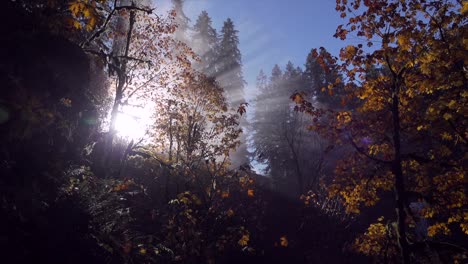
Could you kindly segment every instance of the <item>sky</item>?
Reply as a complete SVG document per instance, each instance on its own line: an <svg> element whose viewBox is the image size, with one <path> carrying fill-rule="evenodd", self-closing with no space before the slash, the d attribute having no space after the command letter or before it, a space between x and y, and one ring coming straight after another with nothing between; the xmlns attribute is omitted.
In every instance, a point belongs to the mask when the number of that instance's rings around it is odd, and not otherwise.
<svg viewBox="0 0 468 264"><path fill-rule="evenodd" d="M344 42L333 37L336 27L345 22L335 10L335 1L331 0L184 0L184 11L191 20L192 26L201 12L205 9L213 20L213 25L219 33L225 20L230 17L239 33L240 49L242 54L244 78L247 82L246 95L248 101L252 100L255 94L255 80L261 68L269 75L274 64L278 64L283 68L289 60L296 66L303 67L308 53L313 48L325 47L333 54L337 55L341 47L345 46ZM161 1L161 5L168 5Z"/></svg>

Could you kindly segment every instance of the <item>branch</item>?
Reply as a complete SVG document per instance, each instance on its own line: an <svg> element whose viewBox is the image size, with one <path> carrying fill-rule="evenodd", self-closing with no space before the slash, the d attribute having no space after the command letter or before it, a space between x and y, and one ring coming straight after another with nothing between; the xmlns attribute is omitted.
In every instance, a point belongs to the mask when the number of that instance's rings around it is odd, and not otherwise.
<svg viewBox="0 0 468 264"><path fill-rule="evenodd" d="M374 157L366 153L361 147L357 146L357 145L354 141L351 136L349 136L349 140L354 148L361 154L374 161L381 163L388 164L392 164L392 162L390 161L384 160L377 158Z"/></svg>
<svg viewBox="0 0 468 264"><path fill-rule="evenodd" d="M90 49L83 49L84 52L92 54L96 56L100 57L106 61L109 68L116 71L119 75L121 71L120 67L117 66L109 61L108 58L112 57L112 55L107 54L102 51L97 51Z"/></svg>
<svg viewBox="0 0 468 264"><path fill-rule="evenodd" d="M405 154L400 156L404 159L406 158L413 159L420 163L436 163L444 167L450 168L457 167L457 165L444 162L440 162L419 156L413 153L408 153L410 154Z"/></svg>
<svg viewBox="0 0 468 264"><path fill-rule="evenodd" d="M463 134L459 131L458 130L455 125L451 120L448 120L448 122L452 128L460 137L466 144L468 141Z"/></svg>
<svg viewBox="0 0 468 264"><path fill-rule="evenodd" d="M149 60L145 60L137 58L130 56L116 56L117 58L121 58L129 60L132 60L144 63L147 63L151 65L153 63Z"/></svg>
<svg viewBox="0 0 468 264"><path fill-rule="evenodd" d="M106 60L109 55L105 53L101 50L102 51L98 51L90 49L83 49L84 52L88 53L104 58Z"/></svg>
<svg viewBox="0 0 468 264"><path fill-rule="evenodd" d="M462 246L446 242L441 242L425 240L425 241L418 242L414 243L411 247L412 247L414 251L422 251L426 250L427 245L428 246L435 250L436 252L440 250L450 250L459 253L467 253L468 249L467 249Z"/></svg>
<svg viewBox="0 0 468 264"><path fill-rule="evenodd" d="M166 67L165 67L161 69L160 69L156 74L144 83L134 89L127 97L128 99L132 97L136 92L143 88L155 79L159 74L162 70L166 69Z"/></svg>
<svg viewBox="0 0 468 264"><path fill-rule="evenodd" d="M102 34L105 30L112 17L116 10L115 8L108 14L108 15L104 23L101 28L94 33L91 37L82 43L81 42L80 47L83 47L89 45L89 43ZM116 6L117 2L117 0L114 0L114 5L113 3L114 8Z"/></svg>
<svg viewBox="0 0 468 264"><path fill-rule="evenodd" d="M121 6L115 7L115 10L120 10L124 9L131 10L135 10L144 12L148 14L152 14L152 13L154 9L155 8L151 9L148 9L135 6L131 5L133 6Z"/></svg>

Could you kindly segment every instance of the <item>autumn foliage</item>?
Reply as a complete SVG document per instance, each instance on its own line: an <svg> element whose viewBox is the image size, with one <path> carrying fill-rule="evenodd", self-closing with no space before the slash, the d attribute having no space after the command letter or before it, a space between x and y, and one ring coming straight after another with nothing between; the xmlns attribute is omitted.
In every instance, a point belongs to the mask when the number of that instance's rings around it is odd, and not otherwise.
<svg viewBox="0 0 468 264"><path fill-rule="evenodd" d="M184 0L173 0L174 9L163 12L148 1L114 0L7 0L1 18L0 86L0 245L3 263L85 263L368 263L463 263L467 258L468 221L467 172L467 48L466 33L468 5L466 1L388 0L336 0L336 10L347 23L337 28L334 36L344 41L358 38L356 44L347 43L335 57L323 47L309 51L304 69L288 62L283 69L274 65L269 77L260 71L255 101L246 101L238 32L232 19L227 19L218 35L207 12L203 10L193 28L183 10ZM127 109L144 109L151 118L141 138L120 135L116 124L119 117L126 114L141 123L141 114L128 114Z"/></svg>
<svg viewBox="0 0 468 264"><path fill-rule="evenodd" d="M398 251L402 253L403 263L408 263L419 255L416 245L422 241L440 241L454 233L463 233L467 235L466 156L467 134L466 128L467 96L466 54L467 44L463 37L466 26L467 3L463 1L337 1L336 10L349 19L348 23L338 27L335 36L343 40L353 35L364 38L366 43L343 47L337 59L327 52L314 52L325 69L338 68L345 76L344 80L337 80L330 88L345 82L343 101L357 100L357 106L337 111L316 108L296 93L292 98L298 104L298 110L307 111L316 117L309 128L329 139L330 144L350 146L348 154L336 162L333 181L329 183L329 196L340 196L348 213L360 213L362 207L373 206L379 203L383 193L393 190L397 217L394 225L372 224L365 235L356 241L357 251L383 258ZM424 220L423 236L414 236L421 224ZM399 250L388 244L397 242ZM419 209L410 208L415 205L420 205Z"/></svg>

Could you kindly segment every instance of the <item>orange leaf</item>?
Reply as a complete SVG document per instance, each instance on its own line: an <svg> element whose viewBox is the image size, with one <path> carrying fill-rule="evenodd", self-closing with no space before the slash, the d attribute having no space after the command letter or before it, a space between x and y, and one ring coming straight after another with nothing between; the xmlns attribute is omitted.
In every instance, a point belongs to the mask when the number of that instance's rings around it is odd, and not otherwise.
<svg viewBox="0 0 468 264"><path fill-rule="evenodd" d="M287 247L288 245L288 240L286 236L282 236L281 238L280 236L280 245L283 247Z"/></svg>

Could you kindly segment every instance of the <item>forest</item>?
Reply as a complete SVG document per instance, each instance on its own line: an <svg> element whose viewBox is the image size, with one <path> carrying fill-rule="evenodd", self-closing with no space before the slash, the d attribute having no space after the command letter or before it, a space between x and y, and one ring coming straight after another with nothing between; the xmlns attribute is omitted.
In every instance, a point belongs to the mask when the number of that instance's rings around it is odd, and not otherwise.
<svg viewBox="0 0 468 264"><path fill-rule="evenodd" d="M239 22L226 17L221 27L215 28L211 14L204 10L195 17L188 17L185 6L192 0L171 0L165 10L160 0L7 0L3 2L0 32L0 166L0 263L374 263L430 264L468 263L468 157L466 150L468 139L468 0L336 0L335 11L344 21L331 34L343 44L335 55L327 46L311 47L301 66L279 61L273 68L258 68L253 99L248 95L241 49Z"/></svg>

